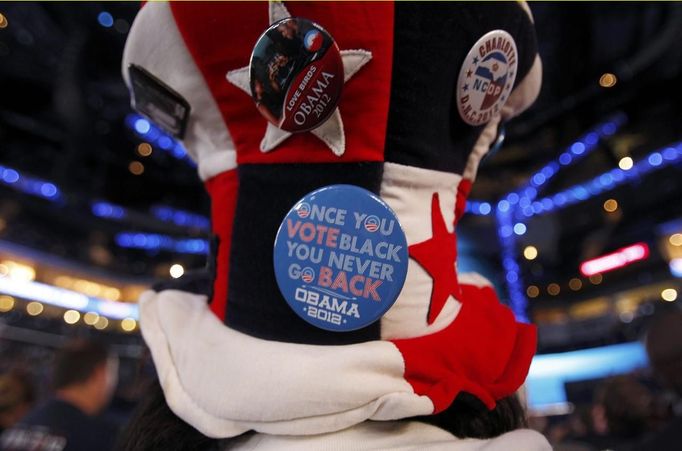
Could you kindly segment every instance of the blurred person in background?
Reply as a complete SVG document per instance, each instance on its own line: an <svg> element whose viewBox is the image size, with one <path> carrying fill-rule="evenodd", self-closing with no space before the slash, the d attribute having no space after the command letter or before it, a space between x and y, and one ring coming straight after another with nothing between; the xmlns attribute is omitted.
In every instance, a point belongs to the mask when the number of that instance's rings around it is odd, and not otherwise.
<svg viewBox="0 0 682 451"><path fill-rule="evenodd" d="M567 416L563 418L556 418L551 422L545 417L544 421L545 425L543 429L537 429L547 436L555 451L594 451L597 449L586 441L592 433L592 405L576 405L573 411ZM542 422L536 419L535 424L542 426Z"/></svg>
<svg viewBox="0 0 682 451"><path fill-rule="evenodd" d="M630 375L608 378L597 392L595 404L592 409L593 432L584 439L599 449L613 449L618 450L625 449L640 440L649 428L652 415L653 397L648 388Z"/></svg>
<svg viewBox="0 0 682 451"><path fill-rule="evenodd" d="M10 371L0 376L0 434L12 426L25 416L28 411L32 408L35 398L34 388L28 375L19 371Z"/></svg>
<svg viewBox="0 0 682 451"><path fill-rule="evenodd" d="M632 449L641 450L679 450L682 445L682 311L671 311L654 319L649 326L646 338L646 348L652 369L664 388L670 390L672 418L664 427L647 438Z"/></svg>
<svg viewBox="0 0 682 451"><path fill-rule="evenodd" d="M4 432L0 440L0 449L8 451L72 451L107 450L112 449L117 433L116 427L97 416L109 402L117 383L118 359L109 353L105 347L99 344L79 341L68 344L57 353L53 377L53 381L55 392L53 397L26 415L18 424Z"/></svg>
<svg viewBox="0 0 682 451"><path fill-rule="evenodd" d="M651 430L654 398L648 388L631 375L626 375L604 379L594 392L592 404L580 405L569 415L562 417L545 418L545 425L536 420L536 426L542 427L541 431L546 434L555 451L593 451L610 450L621 451L628 450L643 437L647 430Z"/></svg>

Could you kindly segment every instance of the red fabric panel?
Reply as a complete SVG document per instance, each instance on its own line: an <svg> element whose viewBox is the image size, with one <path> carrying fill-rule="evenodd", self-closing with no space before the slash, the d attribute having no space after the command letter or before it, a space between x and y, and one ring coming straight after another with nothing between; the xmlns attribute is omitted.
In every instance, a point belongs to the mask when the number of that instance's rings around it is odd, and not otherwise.
<svg viewBox="0 0 682 451"><path fill-rule="evenodd" d="M471 190L472 185L472 181L468 179L462 179L459 184L456 196L455 215L455 224L460 220L464 212L466 205L466 201Z"/></svg>
<svg viewBox="0 0 682 451"><path fill-rule="evenodd" d="M205 186L211 198L211 212L213 233L218 236L219 242L216 260L216 276L214 281L213 298L210 305L211 310L223 321L226 314L230 256L231 248L232 230L236 206L238 186L238 177L236 169L221 174L206 181Z"/></svg>
<svg viewBox="0 0 682 451"><path fill-rule="evenodd" d="M226 72L248 66L252 48L261 34L268 26L268 2L172 2L171 7L179 29L192 55L217 102L237 149L239 163L332 162L383 161L385 136L390 95L393 43L393 2L338 2L286 2L290 15L310 19L324 27L336 40L341 50L364 49L372 52L374 58L345 84L339 106L342 114L346 136L346 153L340 158L333 155L323 142L310 133L297 134L291 137L274 150L264 154L259 149L267 123L257 110L252 98L226 80Z"/></svg>
<svg viewBox="0 0 682 451"><path fill-rule="evenodd" d="M515 392L525 380L537 345L536 327L516 322L511 310L500 303L491 287L480 288L472 285L460 285L462 290L462 307L457 317L448 327L431 335L394 341L405 361L405 379L410 383L417 394L428 396L434 404L434 414L447 408L461 391L467 392L477 397L490 409L495 407L496 401Z"/></svg>

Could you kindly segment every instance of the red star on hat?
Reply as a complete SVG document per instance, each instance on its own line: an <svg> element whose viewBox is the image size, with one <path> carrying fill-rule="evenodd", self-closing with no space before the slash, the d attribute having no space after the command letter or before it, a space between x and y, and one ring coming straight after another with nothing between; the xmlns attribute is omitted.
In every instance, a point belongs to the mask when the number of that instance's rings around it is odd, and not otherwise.
<svg viewBox="0 0 682 451"><path fill-rule="evenodd" d="M427 321L431 325L439 315L449 296L460 297L460 291L455 266L457 254L456 245L456 234L448 232L440 207L438 193L434 193L432 197L431 215L432 225L432 237L425 241L409 246L409 255L423 267L433 279L433 285Z"/></svg>

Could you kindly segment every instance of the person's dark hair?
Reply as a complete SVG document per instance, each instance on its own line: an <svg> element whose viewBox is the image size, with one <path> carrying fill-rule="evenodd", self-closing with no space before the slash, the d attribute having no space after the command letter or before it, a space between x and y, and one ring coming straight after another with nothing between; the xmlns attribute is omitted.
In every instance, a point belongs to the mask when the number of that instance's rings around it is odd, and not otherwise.
<svg viewBox="0 0 682 451"><path fill-rule="evenodd" d="M221 441L207 437L176 416L167 405L163 392L156 378L147 392L147 396L141 402L131 417L116 449L123 451L154 451L158 450L171 451L179 451L190 450L204 451L216 449Z"/></svg>
<svg viewBox="0 0 682 451"><path fill-rule="evenodd" d="M154 380L146 396L131 417L116 449L123 451L151 451L161 449L168 451L180 451L188 449L206 451L216 450L227 443L230 439L217 440L207 437L176 416L167 405L163 392L157 380ZM439 427L460 438L491 438L519 428L527 427L525 412L516 395L509 396L498 401L496 407L490 411L477 399L466 393L461 393L449 408L438 414L407 419L419 421Z"/></svg>
<svg viewBox="0 0 682 451"><path fill-rule="evenodd" d="M459 438L478 438L483 439L496 437L510 431L527 427L525 411L516 395L512 395L497 401L496 407L489 411L478 399L467 393L460 393L452 404L446 409L438 414L418 417L412 419L436 426L449 432Z"/></svg>
<svg viewBox="0 0 682 451"><path fill-rule="evenodd" d="M651 414L652 397L647 388L630 375L624 375L607 379L597 394L597 402L603 405L609 430L612 436L626 438L637 437L646 431Z"/></svg>
<svg viewBox="0 0 682 451"><path fill-rule="evenodd" d="M4 374L0 375L0 414L11 411L24 404L32 404L35 400L35 392L31 376L26 372L19 370L12 370Z"/></svg>
<svg viewBox="0 0 682 451"><path fill-rule="evenodd" d="M107 348L103 344L83 341L75 341L67 344L61 349L57 353L55 360L53 383L55 389L59 389L82 383L88 380L97 368L106 363L109 356Z"/></svg>

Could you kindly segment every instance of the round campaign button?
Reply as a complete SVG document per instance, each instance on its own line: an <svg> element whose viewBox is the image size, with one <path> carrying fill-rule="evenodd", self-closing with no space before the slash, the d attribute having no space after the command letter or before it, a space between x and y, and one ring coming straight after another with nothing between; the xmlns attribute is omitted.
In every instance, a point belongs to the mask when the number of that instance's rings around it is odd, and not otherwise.
<svg viewBox="0 0 682 451"><path fill-rule="evenodd" d="M457 88L457 105L460 116L469 125L476 126L488 123L492 117L500 111L510 94L515 80L518 62L516 43L510 34L503 30L494 30L485 34L476 42L468 53L460 70Z"/></svg>
<svg viewBox="0 0 682 451"><path fill-rule="evenodd" d="M339 48L329 33L314 22L303 18L286 18L271 25L259 38L252 52L250 63L250 86L253 99L258 109L264 117L281 129L290 132L301 132L313 129L325 122L337 107L343 86L344 70Z"/></svg>
<svg viewBox="0 0 682 451"><path fill-rule="evenodd" d="M404 284L407 271L408 252L405 234L395 214L383 200L367 190L352 185L331 185L309 193L293 206L280 225L274 245L274 268L277 282L284 299L299 316L311 324L326 330L343 332L358 329L377 321L395 302Z"/></svg>

